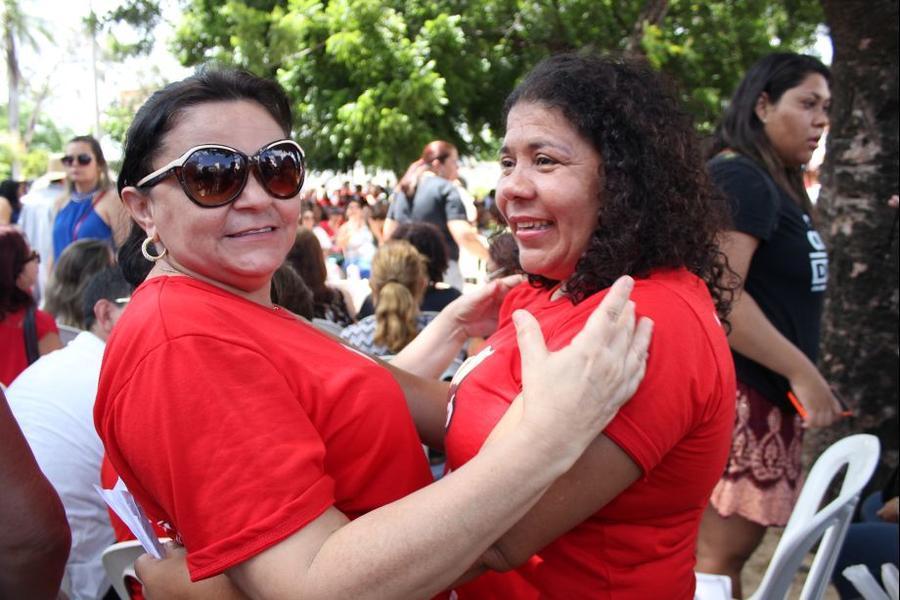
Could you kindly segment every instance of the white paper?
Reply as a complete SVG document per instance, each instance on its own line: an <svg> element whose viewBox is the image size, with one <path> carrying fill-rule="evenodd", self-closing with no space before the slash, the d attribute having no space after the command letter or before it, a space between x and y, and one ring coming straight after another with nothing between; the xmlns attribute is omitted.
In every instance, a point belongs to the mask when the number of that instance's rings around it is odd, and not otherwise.
<svg viewBox="0 0 900 600"><path fill-rule="evenodd" d="M147 553L158 559L163 558L164 552L163 547L158 538L152 524L125 486L120 478L112 490L105 490L94 484L94 486L100 496L124 523L135 536Z"/></svg>

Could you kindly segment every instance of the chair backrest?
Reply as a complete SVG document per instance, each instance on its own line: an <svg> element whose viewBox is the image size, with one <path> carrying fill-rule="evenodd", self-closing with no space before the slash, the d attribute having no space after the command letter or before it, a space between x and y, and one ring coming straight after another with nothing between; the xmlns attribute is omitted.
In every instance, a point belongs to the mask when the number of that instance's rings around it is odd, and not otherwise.
<svg viewBox="0 0 900 600"><path fill-rule="evenodd" d="M313 318L311 323L319 329L336 337L340 337L340 334L343 329L341 325L323 318Z"/></svg>
<svg viewBox="0 0 900 600"><path fill-rule="evenodd" d="M751 595L751 600L776 600L785 598L804 558L816 541L821 540L800 596L800 600L819 600L823 596L861 492L876 468L880 452L880 445L876 436L860 434L841 439L826 450L813 465L759 588ZM847 469L838 497L819 510L817 510L832 481L846 464Z"/></svg>
<svg viewBox="0 0 900 600"><path fill-rule="evenodd" d="M138 540L130 540L111 545L103 551L101 559L108 579L121 600L131 600L125 582L126 575L134 577L133 562L145 551Z"/></svg>
<svg viewBox="0 0 900 600"><path fill-rule="evenodd" d="M57 324L60 339L63 346L67 345L70 342L80 333L83 331L78 328L61 324Z"/></svg>

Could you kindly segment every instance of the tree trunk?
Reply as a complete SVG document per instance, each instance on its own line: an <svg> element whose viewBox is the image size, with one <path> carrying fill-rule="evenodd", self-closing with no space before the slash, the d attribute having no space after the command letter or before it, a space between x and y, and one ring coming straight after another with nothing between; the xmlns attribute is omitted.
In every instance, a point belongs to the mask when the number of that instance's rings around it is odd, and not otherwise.
<svg viewBox="0 0 900 600"><path fill-rule="evenodd" d="M821 360L822 371L857 416L826 430L814 432L810 437L812 456L817 456L831 441L852 433L865 432L878 436L882 444L882 468L872 486L878 485L888 467L896 467L898 459L898 210L888 206L888 198L898 190L898 0L821 0L834 45L831 124L823 173L823 186L819 207L831 256L828 293L824 315Z"/></svg>
<svg viewBox="0 0 900 600"><path fill-rule="evenodd" d="M14 145L11 169L11 179L18 179L21 169L20 153L21 149L19 123L19 81L20 77L15 42L14 22L11 13L6 18L4 35L5 39L6 60L8 80L8 128Z"/></svg>

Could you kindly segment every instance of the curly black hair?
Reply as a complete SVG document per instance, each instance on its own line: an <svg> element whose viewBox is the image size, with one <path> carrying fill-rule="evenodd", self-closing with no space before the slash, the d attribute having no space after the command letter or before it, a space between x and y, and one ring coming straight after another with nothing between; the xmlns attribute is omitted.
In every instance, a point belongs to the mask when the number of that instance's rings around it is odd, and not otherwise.
<svg viewBox="0 0 900 600"><path fill-rule="evenodd" d="M735 283L733 273L717 244L717 234L730 223L726 202L713 188L704 165L690 117L680 107L670 86L645 63L584 53L566 53L550 57L540 62L505 100L504 117L519 102L530 102L558 110L602 156L600 201L598 225L572 276L565 282L564 291L574 304L609 286L622 274L644 277L653 269L684 267L705 281L723 321L729 312ZM559 282L529 273L530 282L548 289Z"/></svg>

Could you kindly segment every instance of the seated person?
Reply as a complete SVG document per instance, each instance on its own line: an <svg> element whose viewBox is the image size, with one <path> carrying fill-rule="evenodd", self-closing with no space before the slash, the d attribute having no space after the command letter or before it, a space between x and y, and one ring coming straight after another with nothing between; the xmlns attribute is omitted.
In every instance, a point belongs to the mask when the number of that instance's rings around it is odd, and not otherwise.
<svg viewBox="0 0 900 600"><path fill-rule="evenodd" d="M428 282L419 309L424 312L439 312L451 302L461 295L460 291L443 283L443 275L447 268L448 262L446 244L437 227L430 223L423 222L398 224L389 238L409 241L426 259L427 263ZM360 320L375 313L371 296L367 296L363 302L356 318Z"/></svg>
<svg viewBox="0 0 900 600"><path fill-rule="evenodd" d="M434 318L434 314L424 316L418 309L426 286L427 277L424 257L408 242L401 240L390 240L378 249L374 257L370 282L375 303L375 313L343 329L340 337L355 347L371 355L380 356L397 354Z"/></svg>
<svg viewBox="0 0 900 600"><path fill-rule="evenodd" d="M87 328L62 349L43 357L31 365L13 382L8 391L9 404L42 470L61 498L72 533L72 546L66 569L69 596L75 598L100 598L110 589L101 560L101 554L114 540L105 504L93 487L99 484L103 447L94 427L93 410L105 342L124 309L132 289L117 267L109 267L91 278L84 291L82 320Z"/></svg>

